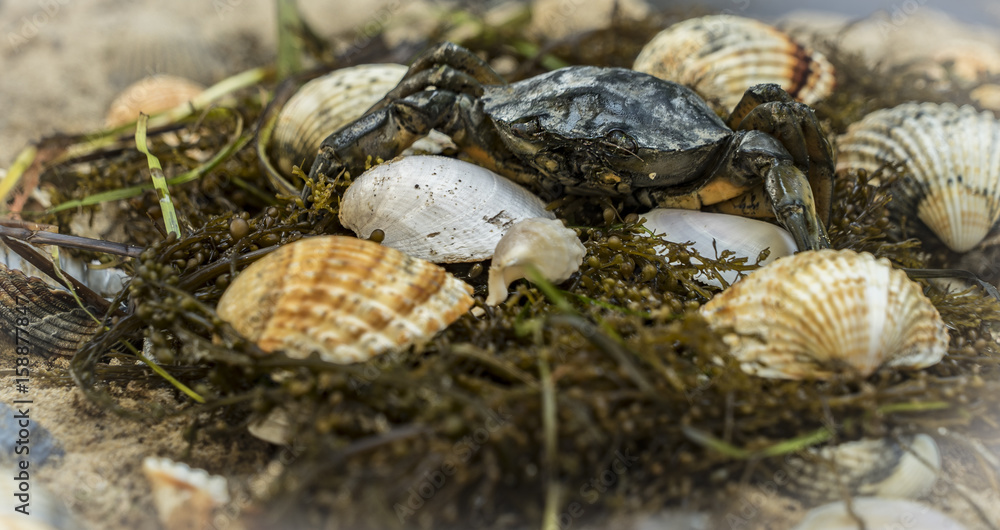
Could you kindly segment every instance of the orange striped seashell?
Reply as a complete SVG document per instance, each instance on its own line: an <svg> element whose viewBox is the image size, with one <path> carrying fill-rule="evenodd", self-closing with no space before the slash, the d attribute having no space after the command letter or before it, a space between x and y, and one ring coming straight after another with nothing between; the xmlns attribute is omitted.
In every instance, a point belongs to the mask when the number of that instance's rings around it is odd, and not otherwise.
<svg viewBox="0 0 1000 530"><path fill-rule="evenodd" d="M438 266L369 241L341 236L321 236L308 238L286 245L247 268L235 279L220 299L217 308L218 315L265 351L282 350L291 357L304 358L316 351L324 361L344 364L364 361L381 353L424 342L458 318L473 305L472 288Z"/></svg>
<svg viewBox="0 0 1000 530"><path fill-rule="evenodd" d="M748 88L761 83L776 83L797 100L810 105L828 96L835 86L834 68L822 54L804 47L778 29L753 19L729 15L713 15L686 20L668 27L652 39L641 51L634 64L633 69L688 86L707 99L717 101L730 112Z"/></svg>
<svg viewBox="0 0 1000 530"><path fill-rule="evenodd" d="M117 127L137 120L140 112L150 115L169 110L184 104L193 100L204 91L204 87L196 82L179 77L161 74L143 78L126 87L112 102L105 118L105 126L109 128Z"/></svg>

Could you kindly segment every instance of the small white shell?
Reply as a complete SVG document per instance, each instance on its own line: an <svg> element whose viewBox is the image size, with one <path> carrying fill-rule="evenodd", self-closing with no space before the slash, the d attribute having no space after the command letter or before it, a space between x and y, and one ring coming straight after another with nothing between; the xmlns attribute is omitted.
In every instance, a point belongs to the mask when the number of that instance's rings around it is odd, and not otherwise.
<svg viewBox="0 0 1000 530"><path fill-rule="evenodd" d="M939 314L918 285L884 259L847 250L803 251L776 261L754 272L717 295L699 310L714 329L733 329L723 337L745 372L764 377L795 379L827 378L840 370L866 377L883 364L903 368L921 368L938 363L947 351L948 334Z"/></svg>
<svg viewBox="0 0 1000 530"><path fill-rule="evenodd" d="M399 158L375 167L361 175L344 194L340 207L340 220L342 225L352 230L361 238L367 238L378 228L385 234L382 244L418 258L437 263L474 262L490 258L502 236L512 224L522 219L537 217L555 218L546 208L543 201L519 185L482 167L455 159L437 156L412 156Z"/></svg>
<svg viewBox="0 0 1000 530"><path fill-rule="evenodd" d="M844 487L852 495L900 498L918 498L929 492L936 481L941 468L941 456L939 448L933 438L924 433L913 436L901 437L902 445L892 438L865 439L809 450L810 458L785 458L784 465L794 495L816 503L828 502L840 498Z"/></svg>
<svg viewBox="0 0 1000 530"><path fill-rule="evenodd" d="M693 242L692 249L706 257L715 257L726 250L734 251L736 258L745 257L752 265L763 250L770 249L770 254L760 265L765 265L780 257L789 256L798 250L794 240L786 230L774 224L738 216L693 210L658 208L641 215L646 219L645 227L658 235L662 235L664 240L680 243ZM707 284L721 287L721 283L715 278L700 273L694 277ZM737 271L722 271L721 274L728 284L734 283L741 274Z"/></svg>
<svg viewBox="0 0 1000 530"><path fill-rule="evenodd" d="M834 68L821 53L805 48L783 32L771 26L752 19L728 15L713 15L683 21L663 30L643 48L632 67L636 70L689 86L708 99L717 99L728 111L732 110L749 87L762 83L777 83L795 99L810 105L830 95L835 84Z"/></svg>
<svg viewBox="0 0 1000 530"><path fill-rule="evenodd" d="M903 163L906 177L898 183L894 195L904 209L919 217L943 242L956 252L965 252L976 246L988 234L1000 215L1000 124L989 111L980 113L970 106L957 107L953 104L907 103L896 107L875 111L851 126L838 143L838 170L856 168L874 171L886 164Z"/></svg>
<svg viewBox="0 0 1000 530"><path fill-rule="evenodd" d="M224 477L209 474L204 470L189 467L187 464L175 462L168 458L147 457L143 460L142 469L152 487L154 503L161 521L168 530L208 527L211 523L213 510L229 502L228 483Z"/></svg>
<svg viewBox="0 0 1000 530"><path fill-rule="evenodd" d="M875 529L938 530L965 530L964 526L934 509L910 500L869 497L857 497L852 499L852 511L865 522L866 528ZM843 502L834 502L811 510L793 530L855 530L859 528L858 522L849 514Z"/></svg>
<svg viewBox="0 0 1000 530"><path fill-rule="evenodd" d="M130 85L117 95L110 105L105 118L105 126L109 128L117 127L137 120L140 112L149 115L172 109L191 101L204 91L204 85L179 77L161 74L142 78Z"/></svg>
<svg viewBox="0 0 1000 530"><path fill-rule="evenodd" d="M500 240L497 244L489 272L489 295L485 303L489 305L496 305L506 300L508 294L507 287L515 280L527 277L527 268L532 265L548 281L558 283L566 280L581 267L586 250L574 230L565 227L559 219L529 218L515 223Z"/></svg>

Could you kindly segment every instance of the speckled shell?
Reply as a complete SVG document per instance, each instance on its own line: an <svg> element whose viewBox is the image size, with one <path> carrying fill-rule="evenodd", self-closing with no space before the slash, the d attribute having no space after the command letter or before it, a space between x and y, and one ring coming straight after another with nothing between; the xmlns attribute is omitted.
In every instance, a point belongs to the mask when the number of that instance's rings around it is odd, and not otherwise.
<svg viewBox="0 0 1000 530"><path fill-rule="evenodd" d="M800 456L791 456L781 459L782 468L789 478L787 486L793 496L810 504L818 504L840 499L845 488L851 495L873 496L897 498L918 498L930 491L936 481L941 468L941 456L939 448L933 438L925 434L900 437L901 444L892 438L866 439L813 449ZM924 464L921 459L931 466Z"/></svg>
<svg viewBox="0 0 1000 530"><path fill-rule="evenodd" d="M736 257L746 257L748 263L754 263L763 250L770 249L770 254L760 265L765 265L780 257L788 256L798 250L794 240L786 230L774 224L738 216L693 210L658 208L641 215L646 219L644 226L665 240L679 243L692 242L692 248L704 257L714 257L726 250L734 251ZM733 283L740 277L738 271L722 271L721 275L729 285ZM707 284L718 286L723 285L715 278L700 273L694 277Z"/></svg>
<svg viewBox="0 0 1000 530"><path fill-rule="evenodd" d="M380 353L425 341L459 317L472 305L472 289L440 267L372 242L343 236L324 236L304 239L284 246L240 273L219 300L217 314L266 351L283 350L290 356L303 359L315 351L327 362L342 363L362 362Z"/></svg>
<svg viewBox="0 0 1000 530"><path fill-rule="evenodd" d="M201 84L179 77L167 75L157 75L143 78L130 85L117 95L110 105L105 118L105 126L109 128L117 127L137 120L140 112L150 115L175 108L192 100L203 92L204 88Z"/></svg>
<svg viewBox="0 0 1000 530"><path fill-rule="evenodd" d="M852 499L852 511L865 522L866 528L873 529L889 529L904 528L908 530L965 530L964 526L931 507L912 501L900 499L889 499L873 497L858 497ZM860 526L847 509L842 501L821 506L809 511L802 520L793 530L856 530Z"/></svg>
<svg viewBox="0 0 1000 530"><path fill-rule="evenodd" d="M515 223L500 240L496 247L489 272L489 295L485 302L489 305L496 305L505 300L508 294L507 289L510 283L518 279L527 277L527 266L534 266L547 281L558 283L566 280L578 270L586 253L586 249L579 239L575 231L564 226L561 220L542 218L528 218Z"/></svg>
<svg viewBox="0 0 1000 530"><path fill-rule="evenodd" d="M903 271L893 269L887 260L847 250L804 251L781 259L752 273L716 296L701 308L702 314L714 329L733 329L723 337L746 372L763 377L794 379L827 378L838 372L866 377L883 365L910 368L922 368L937 363L947 351L948 334L937 310Z"/></svg>
<svg viewBox="0 0 1000 530"><path fill-rule="evenodd" d="M635 61L633 69L689 86L706 98L717 100L730 112L750 86L762 83L777 83L796 99L807 104L812 104L828 96L835 86L834 68L822 54L803 47L780 30L756 20L729 15L713 15L683 21L665 29L647 43Z"/></svg>
<svg viewBox="0 0 1000 530"><path fill-rule="evenodd" d="M142 469L152 488L154 503L161 521L167 530L210 527L212 520L213 511L230 500L227 481L223 476L210 475L204 470L190 467L186 464L175 462L168 458L146 457L143 462Z"/></svg>
<svg viewBox="0 0 1000 530"><path fill-rule="evenodd" d="M893 108L876 111L851 126L838 143L838 170L857 168L874 171L886 164L903 163L906 176L893 191L897 206L918 217L947 245L956 252L965 252L975 247L986 236L1000 215L1000 124L989 111L980 113L970 106L958 107L952 104L908 103Z"/></svg>
<svg viewBox="0 0 1000 530"><path fill-rule="evenodd" d="M399 158L372 168L356 180L344 194L339 213L342 225L352 230L361 238L367 238L378 228L386 234L381 244L394 248L414 257L438 263L474 262L489 259L504 233L519 220L536 217L555 218L545 207L544 202L521 186L482 167L455 159L437 156L411 156Z"/></svg>
<svg viewBox="0 0 1000 530"><path fill-rule="evenodd" d="M366 64L336 70L306 83L286 103L279 114L273 135L272 143L273 157L278 168L283 174L290 175L293 165L297 165L307 172L323 140L333 132L361 116L367 109L384 97L386 93L397 85L407 71L407 67L395 64Z"/></svg>

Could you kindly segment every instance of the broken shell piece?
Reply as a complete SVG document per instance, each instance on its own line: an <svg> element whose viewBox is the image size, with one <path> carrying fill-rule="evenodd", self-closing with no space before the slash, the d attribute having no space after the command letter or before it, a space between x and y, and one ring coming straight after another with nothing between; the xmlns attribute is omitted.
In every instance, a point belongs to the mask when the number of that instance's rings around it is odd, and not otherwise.
<svg viewBox="0 0 1000 530"><path fill-rule="evenodd" d="M866 439L809 450L805 458L785 458L783 468L789 478L789 488L794 496L815 504L827 502L841 498L844 490L853 495L901 498L918 498L929 492L936 481L941 468L941 456L939 448L933 438L925 434L901 437L901 444L892 438Z"/></svg>
<svg viewBox="0 0 1000 530"><path fill-rule="evenodd" d="M646 219L644 226L667 241L679 243L693 242L692 249L702 256L715 257L728 250L733 252L735 258L747 258L747 264L753 264L763 250L769 249L769 256L760 262L762 266L772 262L777 258L792 255L797 249L794 240L786 230L774 224L738 216L693 210L658 208L641 215ZM720 280L700 272L694 278L706 284L722 287ZM721 275L728 284L734 283L740 276L739 271L721 271Z"/></svg>
<svg viewBox="0 0 1000 530"><path fill-rule="evenodd" d="M851 506L853 513L862 519L867 529L884 529L905 528L909 530L965 530L964 526L932 508L910 500L869 497L852 498ZM858 522L848 511L843 502L835 502L809 510L805 517L793 530L855 530L859 528Z"/></svg>
<svg viewBox="0 0 1000 530"><path fill-rule="evenodd" d="M417 258L437 263L473 262L489 259L504 233L515 223L523 219L537 217L554 218L554 214L546 210L542 200L521 186L491 171L471 163L440 156L411 156L399 158L377 166L362 174L344 193L339 214L342 225L352 230L361 238L369 238L374 229L382 230L385 235L382 244Z"/></svg>
<svg viewBox="0 0 1000 530"><path fill-rule="evenodd" d="M851 126L838 143L838 170L849 168L864 169L872 172L888 164L903 164L904 176L893 189L894 204L910 215L918 217L949 247L956 252L966 252L982 241L1000 216L1000 122L989 112L978 112L971 106L958 107L952 104L908 103L896 107L875 111Z"/></svg>
<svg viewBox="0 0 1000 530"><path fill-rule="evenodd" d="M947 351L948 334L939 314L918 285L884 259L847 250L803 251L778 260L752 273L713 298L699 310L714 329L732 329L723 337L745 372L764 377L792 379L827 378L838 372L854 373L865 378L882 365L918 369L938 363Z"/></svg>
<svg viewBox="0 0 1000 530"><path fill-rule="evenodd" d="M205 90L202 85L183 78L167 75L155 75L138 80L124 89L112 102L105 118L105 126L109 128L117 127L137 120L140 112L149 115L172 109L191 101L201 94Z"/></svg>
<svg viewBox="0 0 1000 530"><path fill-rule="evenodd" d="M489 305L496 305L506 300L508 293L507 288L514 280L527 277L528 266L534 266L545 279L554 283L565 281L580 268L586 251L575 231L565 227L559 219L530 218L518 222L512 226L497 244L489 273L489 295L485 302Z"/></svg>
<svg viewBox="0 0 1000 530"><path fill-rule="evenodd" d="M191 468L187 464L175 462L168 458L147 457L143 460L142 469L152 488L153 498L160 520L168 530L175 530L208 527L212 520L213 510L229 502L228 484L224 477L212 475L201 469Z"/></svg>
<svg viewBox="0 0 1000 530"><path fill-rule="evenodd" d="M712 15L683 21L665 29L647 43L636 59L633 69L691 87L705 98L718 100L727 111L732 111L749 87L763 83L776 83L797 100L810 105L828 96L835 86L834 68L822 54L804 47L780 30L756 20L730 15Z"/></svg>
<svg viewBox="0 0 1000 530"><path fill-rule="evenodd" d="M343 364L363 361L387 351L426 341L459 317L472 305L472 288L439 267L370 241L341 236L322 236L304 239L285 245L247 268L235 278L220 299L217 308L217 315L265 351L282 350L291 357L305 358L316 351L324 361Z"/></svg>

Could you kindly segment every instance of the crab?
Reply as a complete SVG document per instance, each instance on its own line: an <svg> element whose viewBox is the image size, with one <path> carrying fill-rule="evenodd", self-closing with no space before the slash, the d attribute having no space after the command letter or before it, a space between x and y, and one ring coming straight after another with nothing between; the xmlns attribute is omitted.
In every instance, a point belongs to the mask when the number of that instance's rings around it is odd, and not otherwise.
<svg viewBox="0 0 1000 530"><path fill-rule="evenodd" d="M362 172L369 156L390 160L433 128L446 134L476 162L529 187L549 199L566 194L601 195L625 198L630 204L693 209L704 208L751 217L774 218L791 233L800 250L829 248L825 225L829 218L833 181L833 154L813 112L774 84L750 87L725 123L693 91L681 85L628 69L575 65L509 84L470 51L451 43L441 43L418 56L400 83L360 118L325 138L310 171L310 178Z"/></svg>

